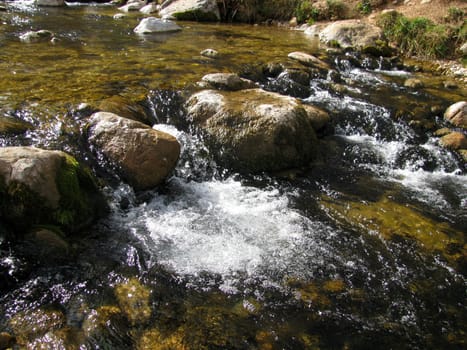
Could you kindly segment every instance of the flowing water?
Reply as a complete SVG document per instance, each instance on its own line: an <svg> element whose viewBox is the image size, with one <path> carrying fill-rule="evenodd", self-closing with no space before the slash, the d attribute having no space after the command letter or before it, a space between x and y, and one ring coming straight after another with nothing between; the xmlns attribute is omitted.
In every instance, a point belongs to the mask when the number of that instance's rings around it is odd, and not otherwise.
<svg viewBox="0 0 467 350"><path fill-rule="evenodd" d="M465 164L458 155L440 147L431 131L421 130L409 121L417 109L436 125L443 126L442 110L465 95L464 89L445 90L439 77L418 73L428 88L415 92L402 86L405 78L415 75L405 68L382 60L356 57L352 54L327 54L302 33L271 27L216 24L182 23L183 32L161 36L137 36L131 32L141 16L133 13L122 19L112 19L117 10L109 6L75 6L64 9L38 8L23 2L8 4L8 11L0 13L0 109L2 115L28 121L36 127L22 135L0 137L2 145L31 145L68 151L92 165L98 174L105 174L111 214L66 245L67 254L42 254L26 243L10 243L0 236L0 301L0 329L16 336L18 343L29 348L68 349L415 349L464 348L466 336L466 260L467 184ZM322 139L319 160L309 167L278 174L239 175L219 166L202 139L183 125L182 97L185 88L207 73L222 71L248 71L259 63L286 62L288 52L300 50L322 55L341 74L341 89L327 76L317 76L299 91L304 102L322 107L333 116L334 132ZM102 99L116 94L146 102L158 123L153 127L174 134L182 145L182 155L172 178L156 190L137 194L89 154L76 134L85 119L80 103L95 105ZM17 37L29 29L49 29L59 40L55 43L22 44ZM265 89L291 91L279 78L261 82ZM211 46L222 54L216 61L201 57L198 52Z"/></svg>

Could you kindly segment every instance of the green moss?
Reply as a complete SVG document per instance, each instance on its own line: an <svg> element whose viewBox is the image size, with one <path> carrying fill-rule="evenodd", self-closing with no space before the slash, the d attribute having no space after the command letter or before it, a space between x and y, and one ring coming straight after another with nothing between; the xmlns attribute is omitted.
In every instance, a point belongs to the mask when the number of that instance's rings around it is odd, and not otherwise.
<svg viewBox="0 0 467 350"><path fill-rule="evenodd" d="M85 223L89 222L89 220L95 217L95 205L93 202L93 194L98 192L98 189L90 170L79 164L75 158L67 155L57 175L56 182L57 187L60 194L60 200L59 207L53 214L54 220L61 225L73 229L78 228Z"/></svg>

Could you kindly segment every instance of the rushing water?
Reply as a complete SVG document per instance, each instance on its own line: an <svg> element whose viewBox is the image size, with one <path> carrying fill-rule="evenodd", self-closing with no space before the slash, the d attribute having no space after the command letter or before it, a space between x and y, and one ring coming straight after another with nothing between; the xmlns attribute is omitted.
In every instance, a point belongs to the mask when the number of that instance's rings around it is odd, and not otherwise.
<svg viewBox="0 0 467 350"><path fill-rule="evenodd" d="M467 187L465 164L459 156L440 147L431 132L414 127L407 116L418 107L441 127L440 113L430 107L445 107L461 98L465 90L446 91L434 76L419 75L430 84L422 93L402 87L403 78L414 75L402 67L376 60L362 60L348 54L325 57L341 75L341 89L329 77L317 76L299 92L305 102L327 109L335 122L334 132L322 140L322 153L315 165L279 174L239 175L218 166L204 142L183 125L182 89L208 72L249 70L254 63L285 62L287 53L299 50L324 54L301 33L276 28L186 23L182 32L168 36L139 37L131 32L140 15L132 13L122 20L113 19L114 7L80 6L63 9L37 9L26 3L9 3L9 10L1 14L0 41L0 109L5 116L15 116L37 127L21 136L0 138L3 145L30 144L43 147L64 149L83 159L90 157L74 134L84 120L79 103L95 104L105 97L117 94L145 101L154 114L157 128L175 135L182 145L182 155L172 179L156 190L139 194L110 174L106 190L113 212L66 246L67 254L44 254L27 242L12 244L1 238L0 330L15 334L19 343L34 348L75 349L366 349L415 349L462 348L465 344L466 309L465 250ZM17 36L30 29L51 29L59 39L57 43L20 44ZM280 77L261 82L267 90L296 91L276 82ZM209 46L221 52L218 60L203 59L198 53ZM99 163L88 159L98 171Z"/></svg>

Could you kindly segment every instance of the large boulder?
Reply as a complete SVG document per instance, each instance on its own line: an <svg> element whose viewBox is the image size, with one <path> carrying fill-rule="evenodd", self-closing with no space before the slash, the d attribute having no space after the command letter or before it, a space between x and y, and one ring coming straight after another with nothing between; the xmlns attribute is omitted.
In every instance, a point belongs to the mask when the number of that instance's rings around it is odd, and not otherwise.
<svg viewBox="0 0 467 350"><path fill-rule="evenodd" d="M99 192L95 181L89 170L78 163L75 158L61 151L51 151L30 147L2 147L0 151L0 210L1 216L9 225L21 229L37 224L53 224L72 231L80 229L88 224L105 212L106 204Z"/></svg>
<svg viewBox="0 0 467 350"><path fill-rule="evenodd" d="M452 105L447 108L444 114L444 119L448 121L455 126L460 128L467 129L467 102L465 101L461 101Z"/></svg>
<svg viewBox="0 0 467 350"><path fill-rule="evenodd" d="M330 66L325 62L312 55L302 52L292 52L288 54L289 58L297 61L306 66L314 67L329 70Z"/></svg>
<svg viewBox="0 0 467 350"><path fill-rule="evenodd" d="M176 23L166 19L161 19L154 17L148 17L141 20L141 21L138 25L134 30L135 33L141 34L156 33L160 33L173 32L180 31L182 28L176 24Z"/></svg>
<svg viewBox="0 0 467 350"><path fill-rule="evenodd" d="M382 29L374 25L356 20L345 20L333 22L319 32L319 38L321 42L332 45L338 45L342 48L352 48L371 51L373 49L380 49L382 44L383 36Z"/></svg>
<svg viewBox="0 0 467 350"><path fill-rule="evenodd" d="M125 180L137 190L145 190L153 188L162 182L174 170L180 154L180 145L174 136L154 129L140 122L124 118L112 113L99 112L93 114L90 118L87 129L89 142L100 150L107 159L119 166Z"/></svg>
<svg viewBox="0 0 467 350"><path fill-rule="evenodd" d="M118 8L120 11L127 12L136 11L140 10L147 5L147 2L144 0L130 0L125 5Z"/></svg>
<svg viewBox="0 0 467 350"><path fill-rule="evenodd" d="M160 15L164 18L174 18L180 20L203 21L220 21L220 15L219 8L217 4L217 0L166 0L161 6Z"/></svg>
<svg viewBox="0 0 467 350"><path fill-rule="evenodd" d="M315 154L317 145L317 139L315 131L324 127L329 120L327 113L313 106L302 104L298 99L258 89L248 89L237 91L226 91L204 90L192 95L186 103L188 119L197 127L208 136L209 145L217 153L219 160L228 166L242 172L272 171L305 165L312 160Z"/></svg>

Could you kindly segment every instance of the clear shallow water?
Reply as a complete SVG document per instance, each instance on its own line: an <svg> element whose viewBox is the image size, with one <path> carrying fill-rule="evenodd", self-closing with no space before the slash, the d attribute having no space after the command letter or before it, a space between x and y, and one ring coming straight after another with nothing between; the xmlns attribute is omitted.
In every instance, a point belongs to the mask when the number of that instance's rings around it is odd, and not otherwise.
<svg viewBox="0 0 467 350"><path fill-rule="evenodd" d="M173 177L155 192L135 193L126 185L109 181L108 191L113 213L69 244L67 254L43 255L26 243L15 246L0 240L2 277L0 330L11 332L24 344L44 344L50 348L116 348L269 349L462 348L465 325L465 247L467 184L464 165L455 155L439 147L436 140L410 126L406 119L394 117L415 105L448 104L444 90L435 95L415 94L401 86L401 76L412 74L395 66L392 74L356 65L344 55L334 61L347 89L336 91L328 80L320 77L310 82L310 95L303 100L328 110L335 121L335 134L324 138L321 157L314 166L281 174L238 175L217 166L206 145L197 137L172 125L159 124L154 127L174 134L183 145L183 153ZM79 7L65 10L24 8L6 14L7 27L2 32L1 69L9 79L2 80L2 108L39 126L35 131L22 138L2 137L3 145L22 143L62 148L83 155L72 132L83 123L75 105L82 102L96 103L104 97L118 94L147 100L159 122L183 119L176 90L208 73L220 70L235 70L260 58L266 61L284 60L289 51L316 50L301 34L267 27L185 24L184 32L162 40L137 38L131 33L137 14L119 22L112 19L114 8ZM60 36L59 45L44 44L25 45L17 42L17 35L29 28L42 28L46 25ZM197 53L208 45L225 53L217 62L200 58ZM21 79L13 78L12 67L22 67ZM45 46L49 59L36 50ZM449 95L454 102L460 90Z"/></svg>

